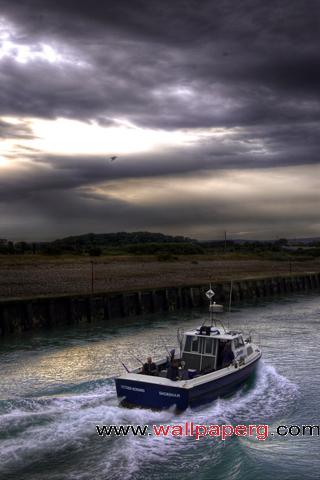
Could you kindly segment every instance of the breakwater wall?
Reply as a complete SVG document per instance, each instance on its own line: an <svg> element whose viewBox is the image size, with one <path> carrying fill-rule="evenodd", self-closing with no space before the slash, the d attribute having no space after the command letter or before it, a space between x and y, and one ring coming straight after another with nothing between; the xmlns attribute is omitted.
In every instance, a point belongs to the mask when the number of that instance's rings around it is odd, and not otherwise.
<svg viewBox="0 0 320 480"><path fill-rule="evenodd" d="M85 323L97 321L110 321L114 319L164 311L173 311L186 308L199 307L208 304L204 294L209 285L198 286L189 286L145 289L137 291L98 293L83 295L71 295L33 298L27 299L5 299L0 301L0 337L26 332L34 329ZM256 278L233 281L231 295L234 303L296 292L320 289L320 273L305 274L265 278ZM231 282L214 283L213 288L216 293L215 300L227 306L230 298Z"/></svg>

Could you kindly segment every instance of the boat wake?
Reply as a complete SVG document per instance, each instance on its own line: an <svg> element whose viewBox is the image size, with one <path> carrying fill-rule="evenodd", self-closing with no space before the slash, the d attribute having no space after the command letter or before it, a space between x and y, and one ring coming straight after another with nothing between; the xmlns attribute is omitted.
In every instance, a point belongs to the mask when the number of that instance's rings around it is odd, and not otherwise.
<svg viewBox="0 0 320 480"><path fill-rule="evenodd" d="M247 383L232 396L220 399L204 406L178 413L173 408L166 411L153 411L139 408L129 409L120 406L117 399L113 380L88 383L80 388L76 386L68 392L52 392L46 396L22 398L2 401L0 405L0 478L22 478L26 480L43 480L45 470L47 480L92 479L106 479L118 477L129 478L141 478L141 472L149 478L161 478L161 464L166 461L166 471L169 476L172 468L172 473L177 479L179 470L184 470L184 478L195 475L200 464L203 468L207 460L215 457L219 459L228 442L210 438L197 441L193 437L169 438L151 436L99 437L96 431L96 425L138 424L151 426L155 424L181 424L187 421L202 424L270 423L293 408L298 395L297 387L276 372L275 368L260 362L255 378ZM237 471L237 457L233 456L229 469ZM194 449L198 449L197 462L194 461ZM183 460L176 453L184 449ZM41 470L36 468L41 464Z"/></svg>

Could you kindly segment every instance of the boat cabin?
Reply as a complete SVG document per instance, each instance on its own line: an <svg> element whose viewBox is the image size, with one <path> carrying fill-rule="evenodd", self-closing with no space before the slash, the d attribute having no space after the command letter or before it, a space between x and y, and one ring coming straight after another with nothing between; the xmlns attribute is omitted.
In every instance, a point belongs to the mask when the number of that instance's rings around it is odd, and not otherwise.
<svg viewBox="0 0 320 480"><path fill-rule="evenodd" d="M181 356L174 355L175 360L180 367L184 361L184 367L188 372L189 378L196 376L203 375L223 368L231 364L234 358L241 364L245 356L250 355L253 351L252 347L248 342L249 340L244 341L241 333L232 331L226 332L216 327L211 326L201 326L195 330L184 333L181 346ZM158 372L151 374L166 377L169 366L169 358L155 363L154 365ZM145 373L143 367L138 373Z"/></svg>
<svg viewBox="0 0 320 480"><path fill-rule="evenodd" d="M222 368L224 363L224 357L227 350L232 351L235 357L241 355L245 343L240 332L225 332L221 333L217 327L203 326L194 331L186 332L184 335L181 360L185 361L186 368L198 371L203 373L217 370Z"/></svg>

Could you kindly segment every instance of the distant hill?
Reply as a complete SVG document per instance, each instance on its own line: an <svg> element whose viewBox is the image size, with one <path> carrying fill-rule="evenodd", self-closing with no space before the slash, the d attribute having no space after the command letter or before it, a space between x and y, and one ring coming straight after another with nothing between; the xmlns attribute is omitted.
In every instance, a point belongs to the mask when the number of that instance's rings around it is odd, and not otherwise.
<svg viewBox="0 0 320 480"><path fill-rule="evenodd" d="M76 236L72 236L56 240L50 243L57 245L61 244L66 245L93 246L120 246L134 244L157 243L197 243L197 240L186 237L165 235L161 233L145 232L118 232L116 233L110 233L100 234L90 233Z"/></svg>
<svg viewBox="0 0 320 480"><path fill-rule="evenodd" d="M161 233L145 232L119 232L115 233L98 234L91 233L63 238L49 242L38 244L38 250L44 253L58 254L61 253L88 253L91 255L99 255L102 253L127 254L194 254L203 252L197 240L186 237L165 235Z"/></svg>

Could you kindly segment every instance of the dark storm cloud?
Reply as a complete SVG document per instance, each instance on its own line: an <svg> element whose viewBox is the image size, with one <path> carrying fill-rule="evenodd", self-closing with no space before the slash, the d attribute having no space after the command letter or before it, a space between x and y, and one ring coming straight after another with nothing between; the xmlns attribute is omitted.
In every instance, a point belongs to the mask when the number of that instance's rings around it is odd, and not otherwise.
<svg viewBox="0 0 320 480"><path fill-rule="evenodd" d="M102 2L24 2L22 6L14 2L3 3L3 11L17 26L16 41L34 43L38 41L48 41L61 51L68 52L88 64L88 68L70 64L59 67L35 60L28 65L17 64L9 60L2 66L1 87L1 109L4 114L25 114L49 117L62 116L89 118L123 116L138 124L166 128L251 125L257 122L268 123L283 123L297 116L311 118L319 109L320 64L318 19L320 11L320 2L310 1L307 6L301 1L276 2L246 1L241 2L183 1L120 1ZM192 96L175 95L174 90L178 86L192 88ZM313 104L305 103L313 99Z"/></svg>
<svg viewBox="0 0 320 480"><path fill-rule="evenodd" d="M12 23L11 40L18 45L28 45L36 52L44 42L61 55L61 62L51 63L39 56L26 63L19 63L10 55L0 58L0 116L56 118L65 117L89 122L93 119L103 126L115 126L115 119L122 118L142 127L169 130L222 128L229 133L221 137L208 138L184 147L168 148L159 153L123 155L113 164L98 156L54 156L19 146L19 139L32 135L29 126L23 121L16 125L0 121L0 139L16 139L17 157L23 167L3 172L0 181L0 202L3 206L3 225L24 214L30 224L22 230L30 237L33 225L39 225L39 235L55 236L55 231L85 231L89 228L103 230L146 228L192 230L202 235L215 213L217 229L231 223L236 229L287 224L287 232L294 231L295 221L301 230L315 232L317 196L304 185L305 200L298 200L305 210L299 219L291 215L294 196L288 193L288 204L280 208L277 201L268 212L259 209L266 200L260 198L243 208L233 201L215 199L215 210L210 209L210 197L197 201L189 209L176 195L170 206L133 204L107 194L103 198L95 191L101 184L132 179L151 182L152 178L177 177L180 183L191 175L206 176L212 172L250 169L319 163L320 61L319 38L320 1L212 1L178 0L50 1L30 0L18 2L0 0L1 16ZM18 226L7 231L19 232Z"/></svg>

